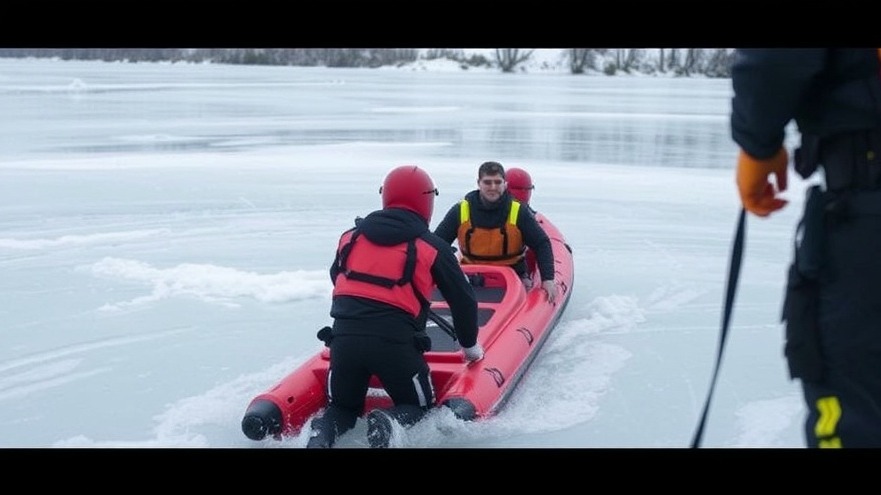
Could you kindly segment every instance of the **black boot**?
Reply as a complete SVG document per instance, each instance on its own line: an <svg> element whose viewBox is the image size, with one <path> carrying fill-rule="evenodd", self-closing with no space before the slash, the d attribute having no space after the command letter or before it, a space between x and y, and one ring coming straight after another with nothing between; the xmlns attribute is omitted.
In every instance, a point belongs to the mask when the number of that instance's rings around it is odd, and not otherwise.
<svg viewBox="0 0 881 495"><path fill-rule="evenodd" d="M366 417L367 423L367 439L371 448L388 448L392 434L394 421L384 410L377 409L370 412Z"/></svg>
<svg viewBox="0 0 881 495"><path fill-rule="evenodd" d="M334 428L323 418L314 418L310 426L311 432L306 448L331 448L335 442L335 436L333 433Z"/></svg>

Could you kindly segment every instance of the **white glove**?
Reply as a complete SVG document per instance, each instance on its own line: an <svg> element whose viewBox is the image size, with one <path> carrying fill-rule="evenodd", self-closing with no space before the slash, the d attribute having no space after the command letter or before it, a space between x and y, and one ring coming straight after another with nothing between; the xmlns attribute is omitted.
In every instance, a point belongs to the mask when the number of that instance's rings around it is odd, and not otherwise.
<svg viewBox="0 0 881 495"><path fill-rule="evenodd" d="M549 303L554 303L556 299L557 293L557 289L554 280L547 280L542 282L542 288L546 291Z"/></svg>
<svg viewBox="0 0 881 495"><path fill-rule="evenodd" d="M476 343L473 347L463 348L463 352L466 360L470 363L478 361L484 358L484 350L480 344Z"/></svg>

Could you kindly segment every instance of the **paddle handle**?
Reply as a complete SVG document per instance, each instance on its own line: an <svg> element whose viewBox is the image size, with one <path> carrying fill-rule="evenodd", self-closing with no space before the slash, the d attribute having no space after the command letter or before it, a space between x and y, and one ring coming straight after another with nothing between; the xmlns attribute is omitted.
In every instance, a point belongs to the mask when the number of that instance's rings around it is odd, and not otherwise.
<svg viewBox="0 0 881 495"><path fill-rule="evenodd" d="M457 339L453 325L444 318L438 314L430 308L428 310L428 318L434 322L446 333L455 341L457 341Z"/></svg>

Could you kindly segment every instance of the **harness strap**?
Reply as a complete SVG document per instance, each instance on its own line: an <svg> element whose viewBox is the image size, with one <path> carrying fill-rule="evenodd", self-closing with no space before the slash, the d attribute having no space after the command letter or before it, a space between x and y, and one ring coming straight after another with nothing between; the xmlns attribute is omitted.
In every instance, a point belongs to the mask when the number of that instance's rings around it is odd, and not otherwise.
<svg viewBox="0 0 881 495"><path fill-rule="evenodd" d="M421 313L423 313L430 308L430 302L418 289L415 284L414 279L415 270L417 259L417 252L415 239L410 239L407 244L407 249L405 263L402 275L399 279L395 280L390 278L347 269L347 261L355 241L361 233L357 228L347 244L343 246L340 252L339 268L341 273L348 278L355 280L380 286L391 290L395 285L402 286L409 283L422 308ZM445 331L449 329L444 328Z"/></svg>
<svg viewBox="0 0 881 495"><path fill-rule="evenodd" d="M521 246L517 253L513 253L509 255L477 255L472 253L470 249L472 236L477 227L472 223L471 227L465 232L465 246L460 246L464 255L469 258L476 261L497 261L513 259L522 256L526 250L526 246ZM502 252L507 254L509 243L509 236L506 228L508 224L516 226L521 204L518 200L512 200L508 216L506 222L501 225L500 230L502 237ZM470 206L467 200L460 201L460 225L470 220Z"/></svg>
<svg viewBox="0 0 881 495"><path fill-rule="evenodd" d="M385 277L347 269L347 261L355 241L361 232L356 229L349 241L341 250L339 264L340 271L348 278L355 280L378 285L390 289L396 285L401 286L412 282L416 264L416 254L415 239L409 239L407 247L406 258L402 276L396 280ZM413 286L416 293L421 296L417 290ZM424 301L424 296L419 298Z"/></svg>
<svg viewBox="0 0 881 495"><path fill-rule="evenodd" d="M708 414L708 412L720 367L734 301L742 257L745 234L745 209L741 208L731 255L723 318L721 328L719 346L710 387L695 435L692 441L691 448L699 448Z"/></svg>

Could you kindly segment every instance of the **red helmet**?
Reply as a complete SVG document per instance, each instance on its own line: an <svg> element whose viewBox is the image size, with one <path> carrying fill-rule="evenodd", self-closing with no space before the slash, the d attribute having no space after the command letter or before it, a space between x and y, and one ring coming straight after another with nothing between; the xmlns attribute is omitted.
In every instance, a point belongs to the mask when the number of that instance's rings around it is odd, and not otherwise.
<svg viewBox="0 0 881 495"><path fill-rule="evenodd" d="M383 209L395 207L410 210L420 215L426 222L430 222L433 213L434 199L438 192L427 172L414 165L404 165L393 169L386 177L380 190Z"/></svg>
<svg viewBox="0 0 881 495"><path fill-rule="evenodd" d="M522 203L528 204L531 198L531 194L534 187L531 177L525 170L518 168L509 168L506 173L506 177L507 187L513 197Z"/></svg>

